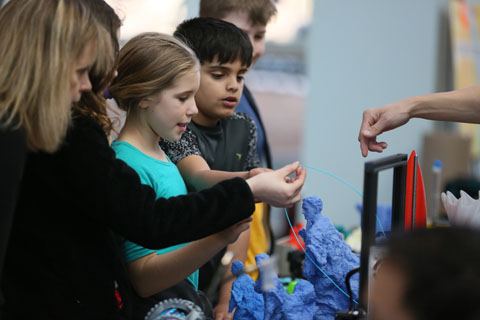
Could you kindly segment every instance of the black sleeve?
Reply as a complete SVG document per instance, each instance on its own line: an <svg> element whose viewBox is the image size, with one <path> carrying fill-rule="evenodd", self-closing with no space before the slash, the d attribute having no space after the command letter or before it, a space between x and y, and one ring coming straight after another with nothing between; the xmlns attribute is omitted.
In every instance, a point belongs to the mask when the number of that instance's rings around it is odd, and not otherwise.
<svg viewBox="0 0 480 320"><path fill-rule="evenodd" d="M136 172L124 162L115 158L114 152L110 147L103 131L93 120L86 117L76 119L74 128L67 137L68 162L71 169L68 173L74 192L78 192L78 204L91 212L85 212L105 224L127 239L144 247L156 249L199 239L221 230L251 215L254 210L254 199L248 184L242 179L238 178L225 181L207 190L182 196L155 200L155 192L148 186L142 185Z"/></svg>
<svg viewBox="0 0 480 320"><path fill-rule="evenodd" d="M0 276L1 276L4 263L5 254L13 220L15 206L23 172L26 152L26 142L23 130L19 129L15 130L5 129L0 129L0 219Z"/></svg>

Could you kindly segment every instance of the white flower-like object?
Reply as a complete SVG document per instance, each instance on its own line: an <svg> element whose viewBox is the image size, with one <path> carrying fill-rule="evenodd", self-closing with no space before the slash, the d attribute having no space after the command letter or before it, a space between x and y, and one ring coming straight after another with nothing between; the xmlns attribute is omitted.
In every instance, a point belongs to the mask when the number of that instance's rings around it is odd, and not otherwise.
<svg viewBox="0 0 480 320"><path fill-rule="evenodd" d="M449 221L452 226L465 227L470 227L480 229L480 200L474 199L472 197L462 190L460 193L460 198L457 199L452 193L448 191L441 194L441 198L448 216ZM479 199L480 197L480 190L479 192Z"/></svg>

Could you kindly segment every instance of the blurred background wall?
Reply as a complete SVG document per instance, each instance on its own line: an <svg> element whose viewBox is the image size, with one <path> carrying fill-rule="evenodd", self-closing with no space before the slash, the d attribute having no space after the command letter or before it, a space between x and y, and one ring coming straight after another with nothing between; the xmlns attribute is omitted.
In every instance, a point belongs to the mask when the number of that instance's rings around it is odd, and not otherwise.
<svg viewBox="0 0 480 320"><path fill-rule="evenodd" d="M340 176L362 191L363 187L363 171L365 159L361 155L357 138L364 108L382 105L409 96L449 89L450 67L448 41L448 26L446 16L448 1L436 0L409 0L395 1L373 0L364 1L344 0L322 0L315 3L314 16L309 35L307 61L310 86L304 118L302 149L302 163L319 167ZM305 195L316 194L324 199L324 213L336 223L348 227L359 224L359 216L354 206L362 200L349 189L328 177L310 171ZM431 129L434 123L422 120L412 120L404 127L381 136L381 141L387 141L389 146L382 155L370 153L368 160L398 153L410 153L413 149L421 153L422 136ZM380 174L379 193L379 202L390 203L392 176L390 172Z"/></svg>

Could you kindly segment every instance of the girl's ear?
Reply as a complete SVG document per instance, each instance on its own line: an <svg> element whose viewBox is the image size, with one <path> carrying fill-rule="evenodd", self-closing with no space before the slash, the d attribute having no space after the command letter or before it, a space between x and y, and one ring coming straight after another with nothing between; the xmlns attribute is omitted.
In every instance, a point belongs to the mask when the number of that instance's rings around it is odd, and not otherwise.
<svg viewBox="0 0 480 320"><path fill-rule="evenodd" d="M140 109L148 109L150 103L149 103L150 101L146 99L142 99L139 103L138 105Z"/></svg>

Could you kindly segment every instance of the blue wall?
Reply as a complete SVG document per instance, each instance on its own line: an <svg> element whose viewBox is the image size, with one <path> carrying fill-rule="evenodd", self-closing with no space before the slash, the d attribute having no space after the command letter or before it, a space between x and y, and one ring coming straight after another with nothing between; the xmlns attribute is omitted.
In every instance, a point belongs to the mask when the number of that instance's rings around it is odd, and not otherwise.
<svg viewBox="0 0 480 320"><path fill-rule="evenodd" d="M311 27L308 43L308 71L310 82L303 132L302 161L305 165L315 166L333 173L348 181L363 192L363 168L366 160L362 157L357 139L363 109L378 106L409 96L447 90L449 81L448 27L446 23L448 0L319 0L315 2L313 23ZM348 227L359 224L359 217L354 206L362 199L349 189L326 175L309 170L304 195L317 195L324 199L324 214L331 218L334 222ZM398 153L410 153L413 149L421 153L422 135L433 129L433 122L416 119L399 129L382 135L381 140L388 142L389 148L382 154L370 154L367 160ZM389 172L380 174L379 193L379 203L390 203L392 176Z"/></svg>

